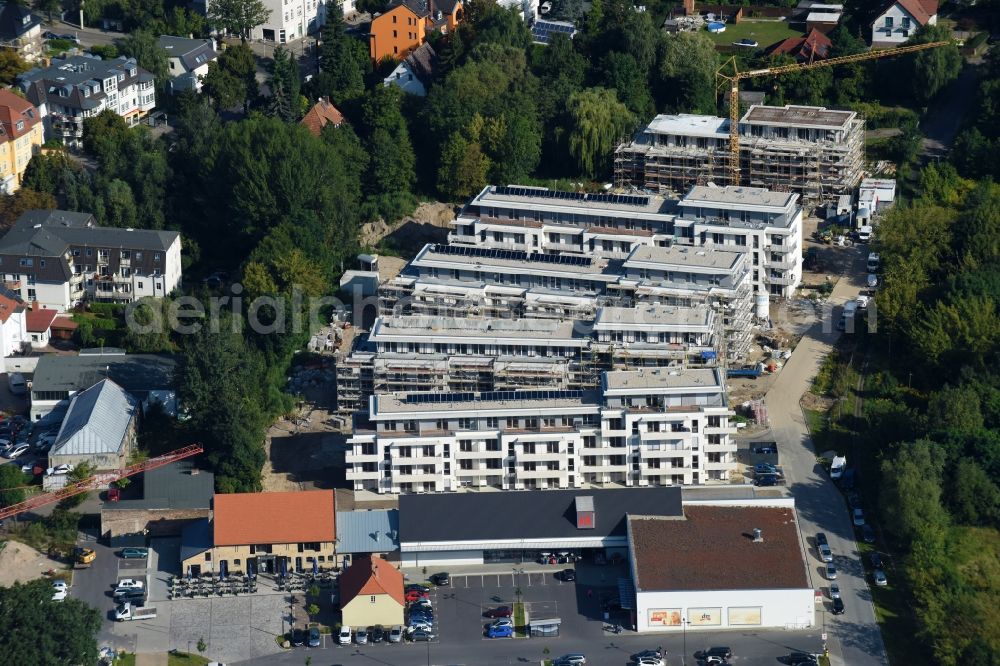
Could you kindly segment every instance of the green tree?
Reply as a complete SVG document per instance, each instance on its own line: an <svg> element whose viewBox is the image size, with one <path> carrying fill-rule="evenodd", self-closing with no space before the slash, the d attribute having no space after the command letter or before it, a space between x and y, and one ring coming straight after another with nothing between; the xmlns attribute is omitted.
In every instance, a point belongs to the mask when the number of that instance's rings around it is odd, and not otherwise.
<svg viewBox="0 0 1000 666"><path fill-rule="evenodd" d="M1000 490L981 466L973 459L967 457L961 459L956 466L951 493L949 493L950 504L956 520L967 525L978 525L1000 527Z"/></svg>
<svg viewBox="0 0 1000 666"><path fill-rule="evenodd" d="M660 109L665 107L671 111L693 113L715 113L715 75L718 68L718 55L710 38L702 32L695 33L681 33L664 39L659 68L658 100Z"/></svg>
<svg viewBox="0 0 1000 666"><path fill-rule="evenodd" d="M894 458L885 460L882 465L883 482L879 498L879 505L884 523L889 531L905 546L921 541L930 546L941 543L950 524L949 518L941 503L941 476L943 461L935 454L933 442L925 439L916 442L900 445Z"/></svg>
<svg viewBox="0 0 1000 666"><path fill-rule="evenodd" d="M115 43L122 54L136 59L139 66L154 75L157 86L157 93L165 89L166 83L170 75L168 54L159 44L157 36L151 32L141 30L129 34Z"/></svg>
<svg viewBox="0 0 1000 666"><path fill-rule="evenodd" d="M29 496L25 487L29 485L30 479L21 471L17 465L12 464L0 466L0 506L4 507L19 503L25 500Z"/></svg>
<svg viewBox="0 0 1000 666"><path fill-rule="evenodd" d="M5 48L0 50L0 83L6 86L12 86L19 75L31 68L30 65L22 58L16 49Z"/></svg>
<svg viewBox="0 0 1000 666"><path fill-rule="evenodd" d="M403 93L395 86L377 88L367 94L362 110L363 124L367 134L366 145L370 160L366 182L369 195L373 203L375 212L390 221L403 214L408 213L413 203L411 189L415 181L415 157L407 125L400 108Z"/></svg>
<svg viewBox="0 0 1000 666"><path fill-rule="evenodd" d="M653 100L646 82L647 75L636 61L634 57L626 53L612 52L605 57L603 79L605 87L616 90L619 99L635 117L644 119L653 117L655 109Z"/></svg>
<svg viewBox="0 0 1000 666"><path fill-rule="evenodd" d="M601 88L589 88L573 95L569 101L569 113L571 120L571 128L569 136L569 150L581 172L592 178L603 177L609 168L611 155L614 147L632 128L635 121L632 115L624 105L617 100L614 91Z"/></svg>
<svg viewBox="0 0 1000 666"><path fill-rule="evenodd" d="M61 10L62 6L62 0L35 0L35 9L39 11L44 11L47 15L48 22L52 24L53 18L53 13Z"/></svg>
<svg viewBox="0 0 1000 666"><path fill-rule="evenodd" d="M984 422L979 395L973 386L962 386L956 387L946 387L932 395L928 405L928 416L931 422L937 424L941 429L957 431L975 431L983 427Z"/></svg>
<svg viewBox="0 0 1000 666"><path fill-rule="evenodd" d="M0 643L0 664L34 664L43 665L96 663L98 658L97 635L101 625L101 617L97 610L71 596L61 602L53 602L51 584L44 580L35 580L26 584L16 583L10 587L0 587L0 607L18 611L0 613L0 631L5 638Z"/></svg>
<svg viewBox="0 0 1000 666"><path fill-rule="evenodd" d="M322 46L320 54L320 71L315 80L314 88L322 95L328 96L334 104L341 104L346 101L358 98L364 93L364 78L371 69L370 58L364 44L346 33L341 2L329 4L327 20L322 29Z"/></svg>
<svg viewBox="0 0 1000 666"><path fill-rule="evenodd" d="M919 104L925 105L958 76L962 66L962 58L955 43L916 53L912 67L912 95ZM907 44L919 44L940 41L951 41L951 29L945 26L929 24L921 27Z"/></svg>
<svg viewBox="0 0 1000 666"><path fill-rule="evenodd" d="M440 169L438 171L438 190L445 199L451 201L464 201L483 189L486 183L486 176L489 169L489 160L483 153L478 141L467 139L461 131L455 131L442 149Z"/></svg>
<svg viewBox="0 0 1000 666"><path fill-rule="evenodd" d="M124 119L112 110L106 109L96 116L85 119L83 125L83 149L103 163L114 164L116 159L124 152L122 148L129 129Z"/></svg>
<svg viewBox="0 0 1000 666"><path fill-rule="evenodd" d="M56 207L57 203L53 195L46 192L38 192L26 187L22 187L10 195L0 195L0 232L5 233L25 211L35 209L51 209Z"/></svg>
<svg viewBox="0 0 1000 666"><path fill-rule="evenodd" d="M252 101L256 99L258 92L256 77L256 61L252 50L243 43L226 49L216 61L209 63L208 73L203 79L203 91L212 98L217 109L228 109L240 104L246 112Z"/></svg>
<svg viewBox="0 0 1000 666"><path fill-rule="evenodd" d="M271 115L287 122L293 122L301 116L300 93L300 82L298 66L291 52L280 46L274 50L270 81L271 95L268 106L268 110Z"/></svg>
<svg viewBox="0 0 1000 666"><path fill-rule="evenodd" d="M239 36L244 44L250 38L251 30L269 19L270 11L262 0L213 0L209 5L207 16L210 23L226 30L231 34Z"/></svg>

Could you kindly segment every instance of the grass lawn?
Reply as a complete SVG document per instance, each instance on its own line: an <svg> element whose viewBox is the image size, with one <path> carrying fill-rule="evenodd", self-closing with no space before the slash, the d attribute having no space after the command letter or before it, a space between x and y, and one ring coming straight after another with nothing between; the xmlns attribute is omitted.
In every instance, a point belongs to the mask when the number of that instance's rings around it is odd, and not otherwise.
<svg viewBox="0 0 1000 666"><path fill-rule="evenodd" d="M513 621L516 634L517 637L526 637L527 633L525 610L524 604L521 602L515 602L513 608Z"/></svg>
<svg viewBox="0 0 1000 666"><path fill-rule="evenodd" d="M136 654L126 654L118 657L114 662L115 666L134 666L136 662Z"/></svg>
<svg viewBox="0 0 1000 666"><path fill-rule="evenodd" d="M209 659L199 655L187 653L172 652L168 654L168 666L204 666L210 662Z"/></svg>
<svg viewBox="0 0 1000 666"><path fill-rule="evenodd" d="M758 48L763 49L790 37L801 37L802 33L789 27L786 21L769 20L765 21L745 20L738 24L727 23L725 32L716 34L712 33L707 33L715 44L722 46L730 46L735 42L745 38L753 39L758 42Z"/></svg>

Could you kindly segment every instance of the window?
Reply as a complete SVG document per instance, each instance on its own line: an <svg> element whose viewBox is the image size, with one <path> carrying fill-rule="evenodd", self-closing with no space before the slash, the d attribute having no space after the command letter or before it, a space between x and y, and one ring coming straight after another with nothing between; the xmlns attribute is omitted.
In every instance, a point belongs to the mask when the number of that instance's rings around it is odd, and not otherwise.
<svg viewBox="0 0 1000 666"><path fill-rule="evenodd" d="M33 265L33 260L29 258L21 258L19 261L19 265L23 267L32 267Z"/></svg>
<svg viewBox="0 0 1000 666"><path fill-rule="evenodd" d="M211 552L206 552L204 557L205 561L211 561Z"/></svg>
<svg viewBox="0 0 1000 666"><path fill-rule="evenodd" d="M137 282L137 289L142 289L144 288L144 284L142 281L138 281L140 282Z"/></svg>
<svg viewBox="0 0 1000 666"><path fill-rule="evenodd" d="M909 17L903 17L902 20L902 29L905 31L910 29L911 22Z"/></svg>
<svg viewBox="0 0 1000 666"><path fill-rule="evenodd" d="M16 124L16 130L19 131L23 131L24 129L24 121L18 121Z"/></svg>
<svg viewBox="0 0 1000 666"><path fill-rule="evenodd" d="M371 604L375 604L376 602L376 595L371 595L370 598L370 602Z"/></svg>
<svg viewBox="0 0 1000 666"><path fill-rule="evenodd" d="M891 31L891 30L893 26L893 17L890 16L885 18L885 27L886 29Z"/></svg>
<svg viewBox="0 0 1000 666"><path fill-rule="evenodd" d="M160 262L161 260L161 254L159 253L154 253L154 262ZM89 255L89 250L88 252L88 257Z"/></svg>
<svg viewBox="0 0 1000 666"><path fill-rule="evenodd" d="M494 429L499 427L499 419L496 417L488 417L486 420L486 427L490 429Z"/></svg>

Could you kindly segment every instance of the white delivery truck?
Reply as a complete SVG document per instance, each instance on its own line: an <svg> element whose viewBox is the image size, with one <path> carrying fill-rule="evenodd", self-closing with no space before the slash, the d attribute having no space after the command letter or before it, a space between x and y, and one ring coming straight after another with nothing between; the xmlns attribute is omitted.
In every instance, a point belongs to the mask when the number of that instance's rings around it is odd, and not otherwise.
<svg viewBox="0 0 1000 666"><path fill-rule="evenodd" d="M123 603L116 608L116 620L121 621L142 620L155 618L157 614L155 607L136 607L129 603Z"/></svg>

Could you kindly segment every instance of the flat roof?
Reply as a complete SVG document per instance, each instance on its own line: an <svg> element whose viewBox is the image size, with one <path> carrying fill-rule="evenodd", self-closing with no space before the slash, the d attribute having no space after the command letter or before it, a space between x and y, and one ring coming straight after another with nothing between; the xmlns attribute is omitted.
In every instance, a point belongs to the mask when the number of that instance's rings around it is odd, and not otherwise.
<svg viewBox="0 0 1000 666"><path fill-rule="evenodd" d="M125 500L114 503L106 503L101 510L108 511L123 510L180 508L193 509L209 509L214 492L214 476L211 472L200 470L190 461L180 461L142 473L143 499Z"/></svg>
<svg viewBox="0 0 1000 666"><path fill-rule="evenodd" d="M595 209L633 213L660 213L667 202L665 198L658 196L603 193L571 193L561 192L542 187L518 186L487 186L470 203L474 205L489 205L498 206L512 204L529 204L550 209L557 208L587 210Z"/></svg>
<svg viewBox="0 0 1000 666"><path fill-rule="evenodd" d="M737 186L714 187L696 185L691 188L679 202L680 207L707 203L732 204L744 206L756 206L774 208L782 210L795 203L798 195L791 192L778 192L764 188Z"/></svg>
<svg viewBox="0 0 1000 666"><path fill-rule="evenodd" d="M806 17L807 22L828 22L835 23L839 21L843 13L839 12L810 12Z"/></svg>
<svg viewBox="0 0 1000 666"><path fill-rule="evenodd" d="M482 339L521 338L544 338L548 340L582 340L583 336L575 332L575 322L571 320L563 321L540 319L483 319L459 317L438 317L412 315L408 316L379 317L374 324L369 338L374 341L386 336L421 337L462 337Z"/></svg>
<svg viewBox="0 0 1000 666"><path fill-rule="evenodd" d="M106 354L81 354L77 356L57 355L45 355L39 358L33 378L32 392L74 392L86 389L107 377L129 392L133 393L173 387L178 363L175 356L167 355L110 353Z"/></svg>
<svg viewBox="0 0 1000 666"><path fill-rule="evenodd" d="M635 370L611 371L605 372L602 385L607 391L645 389L689 389L712 388L723 391L723 384L721 375L716 368L673 369L663 368L642 368Z"/></svg>
<svg viewBox="0 0 1000 666"><path fill-rule="evenodd" d="M856 112L851 111L833 110L824 107L791 105L781 107L758 105L753 105L741 119L741 123L764 125L809 127L823 129L831 129L844 128L856 117Z"/></svg>
<svg viewBox="0 0 1000 666"><path fill-rule="evenodd" d="M619 328L623 325L642 328L656 327L678 329L711 328L713 317L712 309L705 307L692 307L670 306L647 303L640 303L631 308L606 306L600 308L595 316L594 325L595 331L604 328Z"/></svg>
<svg viewBox="0 0 1000 666"><path fill-rule="evenodd" d="M732 252L701 248L677 246L663 247L657 246L637 245L625 261L625 267L637 262L661 264L665 267L674 267L681 266L703 268L718 268L728 272L735 268L743 260L744 254L740 252Z"/></svg>
<svg viewBox="0 0 1000 666"><path fill-rule="evenodd" d="M372 397L372 416L391 414L439 413L443 410L454 412L469 410L479 411L502 410L571 409L599 406L601 396L595 391L532 390L534 391L497 391L482 393L403 393L377 394ZM432 396L434 401L413 402L413 396Z"/></svg>
<svg viewBox="0 0 1000 666"><path fill-rule="evenodd" d="M463 493L406 494L399 497L400 543L483 541L533 539L598 538L626 535L626 517L628 513L676 518L682 515L681 488L677 486L651 488L547 490ZM593 497L595 520L593 529L577 529L575 509L577 497Z"/></svg>
<svg viewBox="0 0 1000 666"><path fill-rule="evenodd" d="M556 274L563 273L578 276L594 276L594 279L613 279L614 275L605 275L602 270L610 265L607 259L593 258L591 265L536 262L527 263L523 260L498 256L474 256L455 254L448 254L438 251L435 245L429 244L417 254L412 263L417 266L422 262L434 261L452 265L462 265L470 267L493 267L513 269L520 273L526 273L530 268L546 274Z"/></svg>
<svg viewBox="0 0 1000 666"><path fill-rule="evenodd" d="M721 117L692 114L678 114L674 115L658 114L649 124L644 131L649 133L669 135L695 136L725 138L729 137L729 120Z"/></svg>
<svg viewBox="0 0 1000 666"><path fill-rule="evenodd" d="M684 519L665 520L643 516L639 510L631 510L628 525L636 591L660 591L787 589L810 588L794 508L689 506L683 508ZM762 529L763 542L753 542L754 528Z"/></svg>
<svg viewBox="0 0 1000 666"><path fill-rule="evenodd" d="M387 510L361 510L336 512L337 553L379 553L397 550L399 546L399 511L394 509Z"/></svg>

